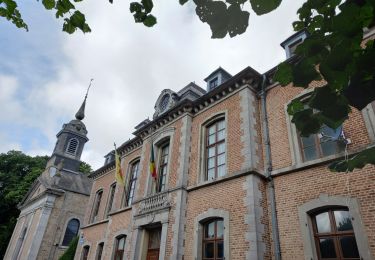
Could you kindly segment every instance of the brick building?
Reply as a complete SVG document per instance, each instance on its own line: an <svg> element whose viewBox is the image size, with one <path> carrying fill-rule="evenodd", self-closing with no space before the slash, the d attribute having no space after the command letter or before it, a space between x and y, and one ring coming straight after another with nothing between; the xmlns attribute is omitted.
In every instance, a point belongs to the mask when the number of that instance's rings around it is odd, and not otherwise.
<svg viewBox="0 0 375 260"><path fill-rule="evenodd" d="M113 151L106 156L105 165L90 175L94 180L75 259L132 259L136 260L167 259L175 260L222 259L372 259L375 255L375 167L370 165L351 173L332 173L326 167L332 160L344 157L346 148L350 155L375 144L375 119L373 106L369 105L362 111L353 110L344 125L338 129L322 128L321 133L305 138L300 137L286 110L287 104L297 98L307 100L313 88L321 86L324 82L315 82L306 90L290 86L282 87L276 82L271 81L274 68L263 75L248 67L233 76L220 67L206 78L207 86L206 91L192 82L177 92L168 89L163 90L156 102L153 120L145 120L135 127L134 138L122 144L118 149L122 167L127 176L125 187L118 185L114 178L115 167ZM305 31L295 34L282 43L289 59L296 45L305 38ZM151 151L154 151L158 176L156 182L152 177L149 170ZM366 37L373 35L373 30Z"/></svg>
<svg viewBox="0 0 375 260"><path fill-rule="evenodd" d="M34 183L18 206L20 213L4 258L6 260L32 260L36 259L45 260L57 260L63 253L67 249L70 242L78 233L79 229L83 222L85 211L85 206L89 199L92 182L87 176L79 171L80 159L85 143L88 141L86 128L83 122L86 98L76 114L75 119L64 125L62 129L57 135L57 141L51 157L49 160L45 169Z"/></svg>

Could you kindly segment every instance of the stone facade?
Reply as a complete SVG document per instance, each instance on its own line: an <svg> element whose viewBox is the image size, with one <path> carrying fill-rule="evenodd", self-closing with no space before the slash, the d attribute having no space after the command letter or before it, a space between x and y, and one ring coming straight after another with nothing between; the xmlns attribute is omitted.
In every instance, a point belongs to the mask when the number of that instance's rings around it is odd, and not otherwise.
<svg viewBox="0 0 375 260"><path fill-rule="evenodd" d="M307 91L291 86L282 87L277 83L269 83L266 87L266 115L262 114L261 87L264 77L249 67L206 93L202 90L193 93L201 93L199 97L185 99L177 93L172 104L159 105L160 97L154 107L164 112L137 128L133 138L118 149L124 172L128 174L134 162L139 162L134 198L130 206L123 204L124 193L128 188L117 185L111 210L107 215L110 187L114 182L115 166L111 161L90 175L94 181L75 258L79 260L88 252L87 259L98 259L98 244L104 243L102 259L113 259L116 254L124 250L124 259L141 260L151 259L150 237L154 229L159 229L158 259L185 260L202 260L204 226L217 220L222 221L222 256L226 259L278 259L278 250L282 259L318 259L312 219L318 211L330 209L346 209L350 215L356 242L361 259L373 259L375 255L375 195L373 191L375 183L375 169L372 165L350 173L333 173L326 168L332 160L345 156L343 151L313 160L307 161L303 159L299 136L286 111L286 105L294 99L307 95L311 89L322 86L325 82L314 82ZM372 106L368 106L363 112L353 110L343 126L344 136L352 141L347 147L348 154L354 154L374 144L374 112ZM225 174L208 179L207 139L209 127L219 121L225 125ZM160 157L161 150L166 144L170 145L166 169L165 189L159 192L153 192L154 181L149 170L151 151L154 146L157 169L161 169ZM268 168L266 153L265 117L268 123L272 168ZM96 193L103 190L97 220L92 222L92 215L98 203ZM116 238L126 235L125 247L118 252ZM277 232L280 244L279 249L274 238ZM271 79L272 70L264 75ZM214 73L223 73L221 67ZM266 176L266 170L270 170L270 176ZM277 220L271 217L276 214ZM274 189L275 197L271 196Z"/></svg>

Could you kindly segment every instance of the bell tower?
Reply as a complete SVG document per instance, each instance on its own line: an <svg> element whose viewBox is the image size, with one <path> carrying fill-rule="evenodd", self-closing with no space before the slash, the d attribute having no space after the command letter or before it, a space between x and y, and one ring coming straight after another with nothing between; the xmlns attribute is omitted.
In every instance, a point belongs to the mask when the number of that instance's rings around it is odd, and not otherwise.
<svg viewBox="0 0 375 260"><path fill-rule="evenodd" d="M71 120L69 123L63 124L62 128L56 136L57 140L53 153L50 160L49 165L54 165L65 170L76 172L78 172L82 153L85 143L89 140L87 137L87 130L85 125L82 121L85 116L85 107L89 89L91 85L91 81L87 91L83 102L81 106L75 115L75 119Z"/></svg>

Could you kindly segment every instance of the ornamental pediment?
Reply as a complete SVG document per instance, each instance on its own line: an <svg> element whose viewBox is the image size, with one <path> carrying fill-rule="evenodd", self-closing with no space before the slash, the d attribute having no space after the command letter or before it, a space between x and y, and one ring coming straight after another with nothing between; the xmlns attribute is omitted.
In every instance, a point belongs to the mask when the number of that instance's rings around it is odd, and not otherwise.
<svg viewBox="0 0 375 260"><path fill-rule="evenodd" d="M161 115L170 109L174 106L175 106L178 100L179 99L177 94L173 91L169 89L164 89L159 96L156 102L154 107L155 111L153 117L154 118L155 118Z"/></svg>

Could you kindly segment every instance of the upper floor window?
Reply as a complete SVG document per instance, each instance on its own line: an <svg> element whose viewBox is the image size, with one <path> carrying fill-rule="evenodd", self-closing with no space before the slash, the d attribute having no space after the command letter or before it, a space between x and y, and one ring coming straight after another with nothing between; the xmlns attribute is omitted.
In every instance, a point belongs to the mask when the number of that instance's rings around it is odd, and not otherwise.
<svg viewBox="0 0 375 260"><path fill-rule="evenodd" d="M225 175L226 173L226 148L225 139L226 133L225 124L225 120L221 119L208 126L207 125L205 146L206 152L206 173L205 180L212 180Z"/></svg>
<svg viewBox="0 0 375 260"><path fill-rule="evenodd" d="M158 152L158 162L157 173L157 177L156 181L153 182L153 186L152 190L156 193L166 190L166 185L168 168L169 152L169 141L168 143L164 143L159 147Z"/></svg>
<svg viewBox="0 0 375 260"><path fill-rule="evenodd" d="M202 260L220 260L224 259L224 226L223 219L219 218L220 219L215 219L204 223L203 226L202 249Z"/></svg>
<svg viewBox="0 0 375 260"><path fill-rule="evenodd" d="M90 250L90 246L84 246L83 248L81 260L88 260L89 250Z"/></svg>
<svg viewBox="0 0 375 260"><path fill-rule="evenodd" d="M319 260L328 259L342 260L347 259L359 260L360 258L352 223L351 217L347 208L338 208L334 209L328 209L312 215L313 231L318 258Z"/></svg>
<svg viewBox="0 0 375 260"><path fill-rule="evenodd" d="M124 193L125 197L124 196L125 206L131 206L132 202L134 198L136 185L137 178L139 166L139 160L131 164L130 168L129 177L129 181L127 185Z"/></svg>
<svg viewBox="0 0 375 260"><path fill-rule="evenodd" d="M93 205L93 209L91 219L90 223L91 222L96 222L98 219L98 215L101 202L103 191L101 190L99 190L96 194L95 200Z"/></svg>
<svg viewBox="0 0 375 260"><path fill-rule="evenodd" d="M102 258L103 250L104 246L104 242L98 244L97 251L96 260L101 260Z"/></svg>
<svg viewBox="0 0 375 260"><path fill-rule="evenodd" d="M219 83L218 77L215 77L215 78L209 81L209 90L211 90L217 87L218 85L218 81Z"/></svg>
<svg viewBox="0 0 375 260"><path fill-rule="evenodd" d="M126 237L125 235L121 235L121 236L116 237L115 246L114 256L114 260L122 260L124 259L125 243Z"/></svg>
<svg viewBox="0 0 375 260"><path fill-rule="evenodd" d="M80 224L79 220L77 219L71 219L68 223L68 224L66 228L65 234L63 239L62 246L68 246L69 244L73 239L73 238L77 236L79 230Z"/></svg>
<svg viewBox="0 0 375 260"><path fill-rule="evenodd" d="M66 153L72 155L76 155L78 149L79 143L79 142L77 138L74 138L70 139L67 146Z"/></svg>
<svg viewBox="0 0 375 260"><path fill-rule="evenodd" d="M113 183L110 188L110 190L108 200L107 208L106 213L106 217L108 217L108 215L112 209L113 208L113 204L115 195L116 187L116 183Z"/></svg>
<svg viewBox="0 0 375 260"><path fill-rule="evenodd" d="M323 125L320 131L320 133L311 135L307 137L299 137L299 141L302 153L303 159L304 161L308 161L320 158L338 153L344 150L345 144L337 139L333 137L340 135L341 133L341 128L333 129L325 125ZM337 133L338 130L340 133Z"/></svg>

